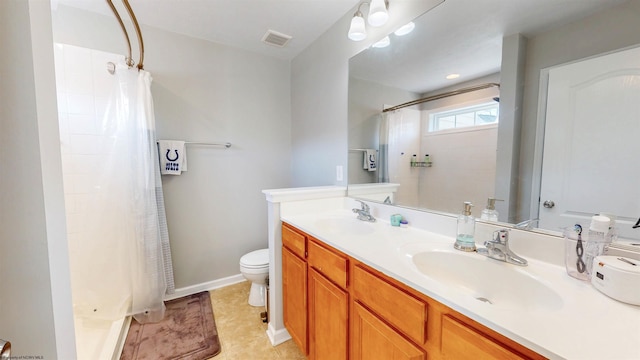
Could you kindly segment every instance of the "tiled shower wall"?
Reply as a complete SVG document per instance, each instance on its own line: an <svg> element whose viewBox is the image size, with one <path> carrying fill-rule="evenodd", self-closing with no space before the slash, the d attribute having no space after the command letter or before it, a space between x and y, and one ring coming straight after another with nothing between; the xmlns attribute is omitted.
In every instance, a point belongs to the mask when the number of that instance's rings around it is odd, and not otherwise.
<svg viewBox="0 0 640 360"><path fill-rule="evenodd" d="M122 55L118 55L69 45L56 43L54 47L55 66L64 187L72 285L75 306L78 300L78 286L88 279L83 279L82 262L88 260L83 248L83 240L92 235L86 233L89 194L95 186L102 155L109 151L109 138L99 135L102 121L109 99L113 84L113 77L107 70L107 62L115 62L122 61Z"/></svg>
<svg viewBox="0 0 640 360"><path fill-rule="evenodd" d="M479 217L487 202L487 198L495 196L495 183L498 125L488 125L456 131L433 133L429 133L425 130L428 126L428 114L423 121L423 129L420 144L422 156L429 154L433 163L432 167L414 169L420 173L419 207L433 208L450 213L459 214L463 208L463 202L469 201L474 204L472 211L474 216Z"/></svg>

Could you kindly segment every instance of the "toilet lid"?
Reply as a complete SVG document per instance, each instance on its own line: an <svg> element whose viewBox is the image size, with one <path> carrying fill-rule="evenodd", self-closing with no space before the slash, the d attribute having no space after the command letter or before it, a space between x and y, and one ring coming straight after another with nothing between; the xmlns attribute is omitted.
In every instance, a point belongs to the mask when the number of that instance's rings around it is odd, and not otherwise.
<svg viewBox="0 0 640 360"><path fill-rule="evenodd" d="M268 249L259 249L261 250L256 250L246 254L242 256L240 260L240 264L244 266L253 267L268 266L269 262L269 254Z"/></svg>

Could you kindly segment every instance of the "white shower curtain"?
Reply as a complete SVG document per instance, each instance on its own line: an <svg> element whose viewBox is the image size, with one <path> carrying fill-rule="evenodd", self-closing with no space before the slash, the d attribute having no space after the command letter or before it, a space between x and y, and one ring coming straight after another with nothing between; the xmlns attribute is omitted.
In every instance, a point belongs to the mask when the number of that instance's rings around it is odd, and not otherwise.
<svg viewBox="0 0 640 360"><path fill-rule="evenodd" d="M114 77L114 89L102 125L96 160L99 174L93 182L94 186L90 193L85 233L92 234L83 240L84 265L79 268L88 272L79 288L79 299L74 299L76 310L90 317L115 320L131 314L140 323L160 321L164 315L163 299L168 287L173 289L173 277L158 162L152 97L150 92L151 74L143 70L129 69L123 65L118 65Z"/></svg>
<svg viewBox="0 0 640 360"><path fill-rule="evenodd" d="M385 112L380 114L381 117L379 129L379 141L378 164L378 183L386 183L390 182L389 167L390 158L389 149L390 145L394 144L394 136L397 137L396 131L394 131L397 124L402 118L402 114L400 110L389 112Z"/></svg>

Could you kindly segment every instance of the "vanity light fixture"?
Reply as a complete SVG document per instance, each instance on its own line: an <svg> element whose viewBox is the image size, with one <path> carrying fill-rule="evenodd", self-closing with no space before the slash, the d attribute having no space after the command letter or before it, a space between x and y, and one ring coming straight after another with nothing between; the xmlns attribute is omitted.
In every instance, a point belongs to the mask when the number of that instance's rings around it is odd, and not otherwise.
<svg viewBox="0 0 640 360"><path fill-rule="evenodd" d="M403 36L408 34L413 31L415 27L415 23L413 22L409 22L401 27L393 33L397 36Z"/></svg>
<svg viewBox="0 0 640 360"><path fill-rule="evenodd" d="M369 13L368 18L368 24L374 27L379 27L385 25L389 17L388 12L388 0L371 0Z"/></svg>
<svg viewBox="0 0 640 360"><path fill-rule="evenodd" d="M373 44L372 45L373 48L384 48L390 45L390 40L389 36L385 36L384 38Z"/></svg>
<svg viewBox="0 0 640 360"><path fill-rule="evenodd" d="M365 39L367 35L366 33L365 22L362 14L359 9L354 15L351 21L351 25L348 34L349 39L356 41L360 41Z"/></svg>
<svg viewBox="0 0 640 360"><path fill-rule="evenodd" d="M369 5L368 22L370 26L378 27L384 25L387 21L389 17L388 13L389 1L387 0L371 0L360 3L352 19L348 33L349 40L358 41L364 40L367 37L364 16L361 11L361 7L366 4Z"/></svg>

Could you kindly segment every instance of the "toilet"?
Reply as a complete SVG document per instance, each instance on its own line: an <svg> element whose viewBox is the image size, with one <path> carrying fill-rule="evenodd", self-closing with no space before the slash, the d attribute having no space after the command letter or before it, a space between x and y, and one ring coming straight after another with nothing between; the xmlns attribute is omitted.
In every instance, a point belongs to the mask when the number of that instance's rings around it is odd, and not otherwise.
<svg viewBox="0 0 640 360"><path fill-rule="evenodd" d="M248 302L252 306L265 306L266 288L266 282L269 272L269 252L267 248L253 251L242 256L240 260L240 270L243 277L252 282Z"/></svg>

